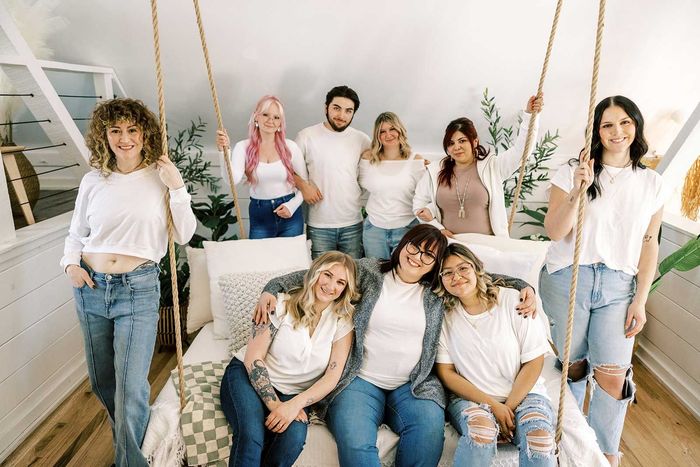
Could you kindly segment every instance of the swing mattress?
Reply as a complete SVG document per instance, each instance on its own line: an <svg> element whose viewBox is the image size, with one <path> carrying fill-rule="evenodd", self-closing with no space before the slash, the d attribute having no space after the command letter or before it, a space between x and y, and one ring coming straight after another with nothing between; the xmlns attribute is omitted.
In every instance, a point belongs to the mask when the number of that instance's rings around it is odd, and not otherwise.
<svg viewBox="0 0 700 467"><path fill-rule="evenodd" d="M604 466L609 465L600 451L594 433L579 410L571 393L567 387L565 396L564 423L560 457L560 466ZM170 444L163 433L179 432L177 425L179 404L174 384L170 378L159 394L153 406L144 444L144 453L148 455L157 450L167 449ZM334 438L323 423L310 425L304 450L294 466L302 467L330 467L339 465ZM191 364L208 361L219 361L229 359L228 347L229 341L214 338L212 322L204 326L192 343L184 356L184 364ZM383 466L392 466L399 437L383 424L379 429L377 443L381 460ZM546 357L544 368L542 373L553 407L557 407L559 396L560 373L554 366L556 358L551 354ZM453 457L459 436L449 423L445 424L445 445L439 467L447 467L452 465ZM509 443L498 447L498 453L492 466L518 466L518 449ZM175 453L168 453L158 458L176 459ZM157 466L169 467L167 463L160 461Z"/></svg>

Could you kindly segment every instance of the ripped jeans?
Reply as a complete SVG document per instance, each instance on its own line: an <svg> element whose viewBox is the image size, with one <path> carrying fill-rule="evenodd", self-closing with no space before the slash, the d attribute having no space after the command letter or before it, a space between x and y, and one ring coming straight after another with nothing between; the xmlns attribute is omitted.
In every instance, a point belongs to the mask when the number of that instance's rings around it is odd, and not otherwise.
<svg viewBox="0 0 700 467"><path fill-rule="evenodd" d="M461 436L455 453L453 466L490 466L496 454L499 427L489 405L476 403L453 396L447 408L449 421ZM515 423L516 427L513 442L519 449L519 467L552 467L556 465L554 450L553 410L548 399L538 394L529 393L515 410ZM548 434L532 433L534 431L543 431Z"/></svg>
<svg viewBox="0 0 700 467"><path fill-rule="evenodd" d="M602 453L617 455L627 409L634 396L635 386L632 380L631 360L635 338L626 338L624 327L628 308L636 291L636 278L622 271L611 269L601 263L579 266L573 330L570 351L570 363L581 362L587 366L586 376L576 381L569 379L569 385L580 407L583 407L587 382L591 383L592 392L589 406L588 421L595 433ZM545 266L540 273L540 289L544 310L550 322L552 339L562 359L567 327L569 293L572 267L570 266L549 274ZM594 371L611 377L625 377L621 401L614 397L601 388L594 377Z"/></svg>

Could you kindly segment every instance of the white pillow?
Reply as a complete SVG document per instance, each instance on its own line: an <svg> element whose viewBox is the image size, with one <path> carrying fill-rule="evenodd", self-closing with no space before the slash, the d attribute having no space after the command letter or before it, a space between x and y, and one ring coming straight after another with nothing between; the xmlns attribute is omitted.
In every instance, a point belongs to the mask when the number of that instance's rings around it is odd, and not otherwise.
<svg viewBox="0 0 700 467"><path fill-rule="evenodd" d="M213 319L211 312L209 278L208 274L205 250L202 248L193 248L188 246L186 249L190 273L190 295L187 319L187 333L191 334Z"/></svg>
<svg viewBox="0 0 700 467"><path fill-rule="evenodd" d="M274 238L251 240L236 240L221 242L204 242L209 280L211 313L213 318L213 329L214 337L218 339L224 339L228 337L228 328L222 296L218 283L220 277L225 274L232 273L307 269L311 263L311 259L305 235L294 237Z"/></svg>
<svg viewBox="0 0 700 467"><path fill-rule="evenodd" d="M232 356L242 347L246 345L251 336L252 325L251 320L253 310L265 285L273 278L292 272L291 270L280 270L278 271L246 272L226 274L220 277L219 284L223 300L228 329L227 338L231 339L229 350Z"/></svg>

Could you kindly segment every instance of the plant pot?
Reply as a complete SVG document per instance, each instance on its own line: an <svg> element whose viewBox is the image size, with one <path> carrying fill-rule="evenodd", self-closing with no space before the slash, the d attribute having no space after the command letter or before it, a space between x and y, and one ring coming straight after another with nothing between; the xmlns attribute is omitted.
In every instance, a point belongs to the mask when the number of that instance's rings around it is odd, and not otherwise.
<svg viewBox="0 0 700 467"><path fill-rule="evenodd" d="M33 166L26 156L21 152L13 153L27 197L31 207L33 209L38 200L40 192L40 185L38 177ZM14 216L23 216L22 209L14 188L10 182L9 174L5 170L5 177L7 183L12 212ZM6 142L6 146L16 146L11 142Z"/></svg>
<svg viewBox="0 0 700 467"><path fill-rule="evenodd" d="M163 348L175 348L176 344L174 310L174 306L163 306L159 308L159 319L157 329L157 337L156 341L159 347L158 349L159 353ZM181 334L183 343L187 343L187 335L186 328L188 301L180 302L180 316Z"/></svg>

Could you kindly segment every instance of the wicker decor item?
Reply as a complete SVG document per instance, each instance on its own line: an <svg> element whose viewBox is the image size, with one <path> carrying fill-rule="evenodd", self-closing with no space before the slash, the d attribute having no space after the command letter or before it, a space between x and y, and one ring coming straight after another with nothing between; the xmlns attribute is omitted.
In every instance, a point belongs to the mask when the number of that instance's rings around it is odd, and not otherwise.
<svg viewBox="0 0 700 467"><path fill-rule="evenodd" d="M687 218L694 221L698 221L698 214L700 210L700 157L699 155L691 166L685 178L681 200L681 210L683 215Z"/></svg>
<svg viewBox="0 0 700 467"><path fill-rule="evenodd" d="M157 337L156 341L158 345L158 349L159 353L163 348L170 348L175 347L176 343L174 315L173 306L161 306L159 309L159 319L157 329ZM180 302L181 334L184 338L184 341L187 342L186 336L187 336L186 326L187 320L187 313L188 301Z"/></svg>
<svg viewBox="0 0 700 467"><path fill-rule="evenodd" d="M20 151L16 152L12 151L11 153L14 157L30 206L33 209L38 200L40 192L40 183L33 166L26 156ZM5 169L5 176L8 187L9 196L11 203L12 212L14 216L22 216L23 214L17 194L14 188L10 182L11 178ZM16 145L8 141L4 147L7 150ZM3 151L3 154L10 154L8 152Z"/></svg>

